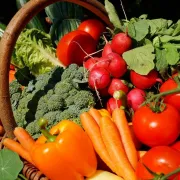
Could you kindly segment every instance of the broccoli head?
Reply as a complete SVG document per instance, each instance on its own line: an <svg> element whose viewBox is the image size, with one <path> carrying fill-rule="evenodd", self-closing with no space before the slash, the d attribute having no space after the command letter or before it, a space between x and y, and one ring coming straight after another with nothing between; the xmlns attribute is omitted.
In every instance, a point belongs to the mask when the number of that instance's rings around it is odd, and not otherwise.
<svg viewBox="0 0 180 180"><path fill-rule="evenodd" d="M81 125L79 116L81 112L88 111L88 109L96 104L95 97L92 91L88 87L81 89L80 86L74 86L73 80L76 79L82 80L84 71L83 67L80 67L76 64L72 64L62 71L62 68L56 67L50 71L46 73L42 74L38 76L34 79L30 81L28 85L22 90L13 86L11 84L12 89L10 91L14 93L11 97L11 103L15 119L18 125L25 128L33 137L37 137L41 134L40 130L37 125L37 121L41 118L46 118L48 121L48 130L54 125L64 119L69 119ZM21 90L20 95L15 93L20 90ZM13 85L16 85L15 81ZM78 81L75 82L78 84Z"/></svg>

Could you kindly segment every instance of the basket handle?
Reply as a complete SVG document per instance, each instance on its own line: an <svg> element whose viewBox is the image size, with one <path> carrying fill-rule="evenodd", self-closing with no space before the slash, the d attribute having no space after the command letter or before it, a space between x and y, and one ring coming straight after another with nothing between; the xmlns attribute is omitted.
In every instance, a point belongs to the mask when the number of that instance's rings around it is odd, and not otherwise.
<svg viewBox="0 0 180 180"><path fill-rule="evenodd" d="M56 2L60 2L65 1L77 4L91 11L101 19L104 21L107 26L112 27L112 26L111 22L110 22L103 4L102 4L96 0L30 0L20 9L18 11L11 20L7 26L3 35L0 41L0 118L1 120L8 137L13 138L14 138L13 130L17 125L14 118L11 106L9 92L9 69L12 53L17 39L21 32L32 18L36 15L47 6Z"/></svg>

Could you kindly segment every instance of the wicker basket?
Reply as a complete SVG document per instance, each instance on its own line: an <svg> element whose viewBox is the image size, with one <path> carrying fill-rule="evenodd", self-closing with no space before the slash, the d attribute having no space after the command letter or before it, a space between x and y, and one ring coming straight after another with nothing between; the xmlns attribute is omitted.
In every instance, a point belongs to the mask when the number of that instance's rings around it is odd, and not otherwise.
<svg viewBox="0 0 180 180"><path fill-rule="evenodd" d="M101 3L96 0L30 0L17 12L11 20L6 29L1 39L0 44L0 110L1 108L0 114L0 118L4 127L6 134L6 136L10 138L14 138L13 130L17 125L13 116L10 100L9 91L9 70L10 62L13 50L17 39L21 32L25 27L30 20L42 10L47 6L56 2L66 1L74 3L84 7L89 10L101 19L107 26L112 27L112 25L108 18L107 13L104 7ZM47 179L43 174L30 164L24 161L23 174L30 180L43 180Z"/></svg>

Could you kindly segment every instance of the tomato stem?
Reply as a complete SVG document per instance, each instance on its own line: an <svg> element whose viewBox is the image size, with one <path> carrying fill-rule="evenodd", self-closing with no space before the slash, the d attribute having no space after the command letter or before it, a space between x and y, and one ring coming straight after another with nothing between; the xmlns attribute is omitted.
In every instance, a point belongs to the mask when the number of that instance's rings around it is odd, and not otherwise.
<svg viewBox="0 0 180 180"><path fill-rule="evenodd" d="M171 176L180 172L180 168L177 168L177 169L163 176L160 180L166 180Z"/></svg>
<svg viewBox="0 0 180 180"><path fill-rule="evenodd" d="M157 94L153 95L152 97L148 99L144 102L140 105L143 106L148 103L152 102L153 100L157 101L158 100L163 96L165 96L176 93L180 93L180 87L178 87L172 90L167 91Z"/></svg>

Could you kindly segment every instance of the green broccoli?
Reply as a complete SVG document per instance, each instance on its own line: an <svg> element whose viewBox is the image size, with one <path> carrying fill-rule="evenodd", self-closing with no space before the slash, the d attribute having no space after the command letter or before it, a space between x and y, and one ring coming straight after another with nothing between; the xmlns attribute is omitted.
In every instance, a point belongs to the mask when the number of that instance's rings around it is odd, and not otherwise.
<svg viewBox="0 0 180 180"><path fill-rule="evenodd" d="M14 110L17 108L19 101L21 98L22 91L22 87L17 80L12 81L9 85L9 88L10 98L13 111Z"/></svg>
<svg viewBox="0 0 180 180"><path fill-rule="evenodd" d="M11 102L15 119L18 125L24 127L33 137L37 137L41 134L39 129L37 126L37 121L43 117L49 120L48 125L48 130L54 125L64 119L69 119L73 121L81 126L80 120L79 116L81 112L88 111L88 109L96 104L95 97L92 91L87 87L82 89L77 85L78 81L73 80L77 80L81 81L84 75L84 68L80 67L76 64L72 64L66 68L62 71L62 67L57 67L53 68L50 72L45 73L38 76L34 79L30 81L28 85L23 89L20 96L16 94L15 88L12 85L11 94L11 99L15 99L10 101ZM76 84L75 86L74 81Z"/></svg>
<svg viewBox="0 0 180 180"><path fill-rule="evenodd" d="M25 127L26 129L31 135L34 139L37 139L41 134L40 129L38 125L37 120L35 120L30 123Z"/></svg>

